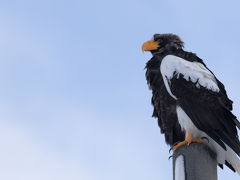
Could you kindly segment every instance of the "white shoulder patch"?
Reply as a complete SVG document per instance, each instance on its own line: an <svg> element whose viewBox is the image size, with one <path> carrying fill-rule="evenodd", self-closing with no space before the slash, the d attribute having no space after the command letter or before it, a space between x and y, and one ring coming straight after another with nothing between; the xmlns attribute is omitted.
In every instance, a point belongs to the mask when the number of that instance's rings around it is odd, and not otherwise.
<svg viewBox="0 0 240 180"><path fill-rule="evenodd" d="M216 80L213 74L206 68L200 63L196 62L192 62L185 60L182 58L172 55L167 55L167 56L163 58L160 68L161 73L163 77L164 83L170 95L175 99L178 99L171 93L169 85L170 81L175 73L178 78L180 74L182 74L184 79L188 81L193 81L191 82L196 83L196 87L201 87L199 86L205 87L205 88L215 92L219 92L219 88L217 84Z"/></svg>

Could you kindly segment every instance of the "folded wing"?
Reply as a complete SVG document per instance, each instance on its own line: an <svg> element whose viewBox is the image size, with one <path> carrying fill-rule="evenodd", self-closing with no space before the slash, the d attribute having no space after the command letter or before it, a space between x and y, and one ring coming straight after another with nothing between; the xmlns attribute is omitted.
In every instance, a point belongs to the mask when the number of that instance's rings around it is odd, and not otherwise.
<svg viewBox="0 0 240 180"><path fill-rule="evenodd" d="M168 92L178 103L190 118L196 127L202 131L203 131L214 140L223 148L226 149L224 143L234 150L240 156L240 143L238 139L236 125L239 129L239 123L235 116L231 112L231 103L227 96L223 85L215 77L212 72L207 69L204 65L198 62L191 62L179 57L171 55L167 55L162 61L160 68L165 86Z"/></svg>

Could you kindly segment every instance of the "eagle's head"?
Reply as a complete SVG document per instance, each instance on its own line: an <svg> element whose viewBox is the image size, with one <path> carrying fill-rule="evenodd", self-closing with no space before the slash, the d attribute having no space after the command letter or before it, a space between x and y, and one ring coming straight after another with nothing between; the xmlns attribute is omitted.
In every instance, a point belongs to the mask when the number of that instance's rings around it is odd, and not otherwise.
<svg viewBox="0 0 240 180"><path fill-rule="evenodd" d="M152 55L162 53L166 51L174 51L180 49L182 49L184 46L184 44L180 38L180 37L174 34L154 34L151 40L145 42L142 46L142 51L151 51Z"/></svg>

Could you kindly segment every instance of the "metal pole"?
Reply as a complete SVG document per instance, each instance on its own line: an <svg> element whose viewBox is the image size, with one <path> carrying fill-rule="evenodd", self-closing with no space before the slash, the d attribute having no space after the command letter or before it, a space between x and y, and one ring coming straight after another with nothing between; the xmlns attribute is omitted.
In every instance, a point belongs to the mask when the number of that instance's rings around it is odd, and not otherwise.
<svg viewBox="0 0 240 180"><path fill-rule="evenodd" d="M173 155L173 180L217 180L217 166L216 157L215 153L210 150L206 145L197 143L193 143L188 146L183 146L176 150Z"/></svg>

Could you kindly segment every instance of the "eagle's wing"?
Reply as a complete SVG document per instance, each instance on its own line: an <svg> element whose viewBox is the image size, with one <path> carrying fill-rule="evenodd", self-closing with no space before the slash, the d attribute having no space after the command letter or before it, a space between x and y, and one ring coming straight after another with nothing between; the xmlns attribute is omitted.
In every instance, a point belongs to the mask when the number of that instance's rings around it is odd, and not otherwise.
<svg viewBox="0 0 240 180"><path fill-rule="evenodd" d="M240 143L238 139L237 131L236 126L240 129L239 123L234 115L231 113L230 108L225 101L227 97L224 87L206 67L202 64L198 62L192 62L188 61L176 56L168 55L162 61L160 68L163 78L164 83L169 94L174 98L189 117L197 128L204 132L214 140L225 149L226 149L225 143L231 148L240 156Z"/></svg>

